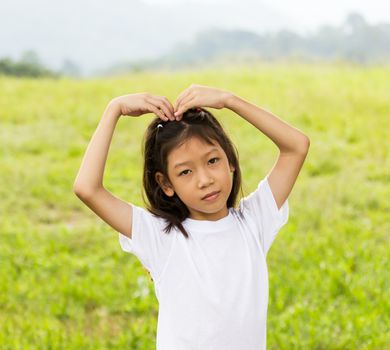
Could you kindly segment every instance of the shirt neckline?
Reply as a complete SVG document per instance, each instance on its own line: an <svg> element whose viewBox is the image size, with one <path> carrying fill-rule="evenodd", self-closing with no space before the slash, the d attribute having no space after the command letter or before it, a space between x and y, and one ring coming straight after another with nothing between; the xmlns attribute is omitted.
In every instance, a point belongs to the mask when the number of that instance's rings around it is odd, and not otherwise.
<svg viewBox="0 0 390 350"><path fill-rule="evenodd" d="M190 230L200 231L204 233L213 232L218 231L225 230L232 227L232 223L234 222L234 217L232 212L232 208L229 208L228 215L218 220L213 221L211 220L199 220L187 218L181 223Z"/></svg>

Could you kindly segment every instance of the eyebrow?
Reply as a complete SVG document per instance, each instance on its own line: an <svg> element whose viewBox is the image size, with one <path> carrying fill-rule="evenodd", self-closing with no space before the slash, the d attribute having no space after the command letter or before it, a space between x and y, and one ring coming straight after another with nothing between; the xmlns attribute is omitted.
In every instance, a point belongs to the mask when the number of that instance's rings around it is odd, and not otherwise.
<svg viewBox="0 0 390 350"><path fill-rule="evenodd" d="M191 163L191 161L185 161L187 162L177 163L174 167L175 169L181 166ZM216 148L211 149L209 152L208 152L203 155L203 159L204 158L209 155L209 154L213 152L218 151L218 149Z"/></svg>

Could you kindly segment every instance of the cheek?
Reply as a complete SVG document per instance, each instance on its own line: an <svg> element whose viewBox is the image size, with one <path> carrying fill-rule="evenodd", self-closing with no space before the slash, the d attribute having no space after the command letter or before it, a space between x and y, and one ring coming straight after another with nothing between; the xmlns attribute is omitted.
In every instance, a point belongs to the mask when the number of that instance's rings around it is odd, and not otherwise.
<svg viewBox="0 0 390 350"><path fill-rule="evenodd" d="M172 184L175 191L179 196L188 196L188 193L191 192L191 181L188 179L180 178L173 180Z"/></svg>
<svg viewBox="0 0 390 350"><path fill-rule="evenodd" d="M228 176L230 183L230 187L234 186L233 185L234 176L235 172L230 170L230 167L228 170Z"/></svg>

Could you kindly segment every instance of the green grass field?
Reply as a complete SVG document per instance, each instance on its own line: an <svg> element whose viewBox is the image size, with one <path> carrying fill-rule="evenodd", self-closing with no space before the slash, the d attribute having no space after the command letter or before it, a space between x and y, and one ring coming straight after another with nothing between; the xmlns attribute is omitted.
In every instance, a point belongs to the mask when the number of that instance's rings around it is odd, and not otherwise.
<svg viewBox="0 0 390 350"><path fill-rule="evenodd" d="M45 80L0 78L0 195L0 350L37 349L155 349L158 306L152 281L136 257L120 250L118 234L91 211L73 194L73 183L89 141L109 100L119 95L146 91L165 96L173 103L180 92L193 83L219 87L232 92L274 113L309 136L311 143L309 154L289 199L290 220L279 232L267 257L270 288L267 331L268 349L390 349L389 241L390 227L390 67L361 67L345 65L260 64L256 67L207 69L192 71L134 73L124 77L89 80ZM153 114L147 114L140 118L122 117L114 134L106 167L104 186L118 197L142 206L140 186L142 169L141 144L143 133ZM230 110L211 110L224 125L239 150L244 183L244 193L249 194L276 162L278 150L271 140Z"/></svg>

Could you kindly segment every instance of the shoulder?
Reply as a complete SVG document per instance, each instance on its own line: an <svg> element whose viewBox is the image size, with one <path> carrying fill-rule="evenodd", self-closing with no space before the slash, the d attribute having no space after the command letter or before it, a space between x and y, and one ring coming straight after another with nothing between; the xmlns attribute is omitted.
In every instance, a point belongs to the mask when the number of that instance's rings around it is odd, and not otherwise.
<svg viewBox="0 0 390 350"><path fill-rule="evenodd" d="M168 222L163 218L154 214L150 210L137 205L131 204L132 205L133 213L133 219L135 228L139 227L140 226L152 226L159 229L166 226Z"/></svg>
<svg viewBox="0 0 390 350"><path fill-rule="evenodd" d="M269 197L270 191L269 184L267 178L268 177L266 177L259 181L256 188L247 195L240 200L238 206L238 211L242 214L247 212L257 203L261 200L267 199Z"/></svg>
<svg viewBox="0 0 390 350"><path fill-rule="evenodd" d="M271 189L267 175L258 183L257 188L248 195L240 200L238 207L243 216L247 218L252 217L258 222L266 223L271 221L278 222L285 222L289 213L289 206L287 198L281 208L278 207Z"/></svg>

